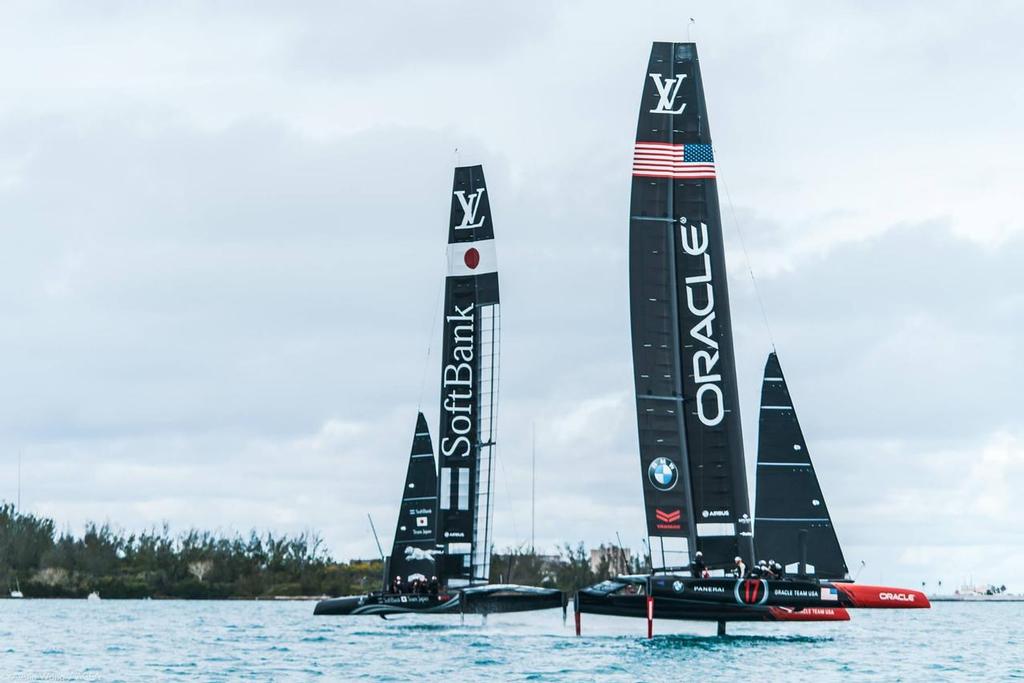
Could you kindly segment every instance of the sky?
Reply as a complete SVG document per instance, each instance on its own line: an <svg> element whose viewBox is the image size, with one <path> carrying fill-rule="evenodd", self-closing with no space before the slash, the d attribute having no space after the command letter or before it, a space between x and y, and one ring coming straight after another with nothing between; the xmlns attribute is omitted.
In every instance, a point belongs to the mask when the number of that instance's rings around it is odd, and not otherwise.
<svg viewBox="0 0 1024 683"><path fill-rule="evenodd" d="M495 542L500 549L530 542L531 435L536 432L536 546L551 553L563 543L615 541L639 550L644 528L632 387L626 259L631 151L650 42L697 40L718 164L747 460L754 458L761 369L774 341L850 568L864 581L951 588L972 579L1024 591L1024 515L1015 498L1024 488L1024 225L1019 206L1024 167L1023 9L1015 3L733 2L323 2L6 3L0 14L0 499L16 499L19 456L23 510L54 517L59 528L79 533L88 519L124 528L317 531L338 559L376 556L368 512L386 545L392 536L417 408L437 427L439 311L453 165L483 163L495 222L502 293L502 344Z"/></svg>

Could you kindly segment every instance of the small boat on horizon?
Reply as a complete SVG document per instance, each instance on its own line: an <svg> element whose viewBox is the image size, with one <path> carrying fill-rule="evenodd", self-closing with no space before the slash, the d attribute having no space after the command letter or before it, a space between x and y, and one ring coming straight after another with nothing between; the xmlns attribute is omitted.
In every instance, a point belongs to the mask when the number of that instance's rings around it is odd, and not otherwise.
<svg viewBox="0 0 1024 683"><path fill-rule="evenodd" d="M965 584L951 594L934 593L928 597L932 602L1024 602L1024 594L1013 593L1007 592L1006 586L984 585L978 586Z"/></svg>

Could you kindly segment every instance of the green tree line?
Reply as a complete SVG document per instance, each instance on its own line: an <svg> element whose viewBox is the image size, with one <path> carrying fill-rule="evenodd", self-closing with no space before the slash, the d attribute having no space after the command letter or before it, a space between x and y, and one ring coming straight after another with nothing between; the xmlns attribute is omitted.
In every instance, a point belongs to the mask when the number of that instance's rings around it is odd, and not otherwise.
<svg viewBox="0 0 1024 683"><path fill-rule="evenodd" d="M56 532L52 519L17 512L11 503L0 506L0 587L19 587L26 597L84 597L94 591L106 598L254 598L271 596L338 595L361 592L379 587L382 566L379 560L338 563L330 559L319 536L309 532L291 536L271 533L227 536L193 529L173 536L166 527L138 533L121 532L106 524L88 523L82 536Z"/></svg>
<svg viewBox="0 0 1024 683"><path fill-rule="evenodd" d="M0 504L0 590L18 587L26 597L84 597L95 591L105 598L171 598L212 599L359 594L382 587L382 561L376 560L333 561L319 535L311 531L292 536L252 531L247 535L224 535L193 529L174 535L167 526L138 533L121 531L106 524L89 523L80 537L67 532L57 533L53 519L17 511L12 504ZM614 573L606 557L593 568L584 544L565 545L557 556L543 556L522 547L492 554L491 581L553 587L569 591L599 581ZM632 571L643 570L635 558L627 567Z"/></svg>

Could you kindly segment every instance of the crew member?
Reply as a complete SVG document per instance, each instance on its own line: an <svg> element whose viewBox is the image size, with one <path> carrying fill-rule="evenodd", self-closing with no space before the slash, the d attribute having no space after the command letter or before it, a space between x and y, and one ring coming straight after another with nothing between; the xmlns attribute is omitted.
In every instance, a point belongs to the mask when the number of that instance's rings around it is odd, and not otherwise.
<svg viewBox="0 0 1024 683"><path fill-rule="evenodd" d="M396 575L391 583L390 590L390 594L398 594L402 593L402 580L400 575Z"/></svg>
<svg viewBox="0 0 1024 683"><path fill-rule="evenodd" d="M692 576L696 578L708 578L710 574L703 558L703 554L701 551L697 551L690 566Z"/></svg>
<svg viewBox="0 0 1024 683"><path fill-rule="evenodd" d="M777 578L782 579L786 578L785 573L785 569L783 565L775 560L771 559L769 563L773 571Z"/></svg>
<svg viewBox="0 0 1024 683"><path fill-rule="evenodd" d="M437 595L439 592L439 579L435 576L431 576L428 586L428 590L431 595Z"/></svg>
<svg viewBox="0 0 1024 683"><path fill-rule="evenodd" d="M771 563L764 560L760 560L758 564L759 573L762 578L773 579L777 577L772 567Z"/></svg>
<svg viewBox="0 0 1024 683"><path fill-rule="evenodd" d="M735 565L733 571L734 575L738 578L744 578L746 575L746 566L741 557L737 555L734 560Z"/></svg>

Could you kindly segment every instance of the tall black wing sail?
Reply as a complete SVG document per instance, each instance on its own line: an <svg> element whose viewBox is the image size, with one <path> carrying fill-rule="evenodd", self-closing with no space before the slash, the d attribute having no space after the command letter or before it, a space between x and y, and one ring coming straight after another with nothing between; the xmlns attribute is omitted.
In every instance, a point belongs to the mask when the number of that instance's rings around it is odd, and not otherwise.
<svg viewBox="0 0 1024 683"><path fill-rule="evenodd" d="M765 366L760 406L755 515L755 544L760 559L773 559L787 566L787 571L794 572L802 561L806 564L806 573L829 579L839 579L848 577L848 569L830 517L777 355L773 352L769 356Z"/></svg>
<svg viewBox="0 0 1024 683"><path fill-rule="evenodd" d="M435 557L437 553L436 530L437 484L437 473L428 426L423 414L419 413L417 419L400 511L388 567L388 585L399 575L406 584L418 575L427 579L438 574Z"/></svg>
<svg viewBox="0 0 1024 683"><path fill-rule="evenodd" d="M448 246L448 263L443 314L443 345L440 408L440 484L439 488L440 530L438 538L445 551L445 576L450 587L488 581L490 557L493 471L496 437L496 404L498 388L499 330L499 294L493 226L488 194L481 165L455 168Z"/></svg>
<svg viewBox="0 0 1024 683"><path fill-rule="evenodd" d="M668 566L685 563L690 553L699 548L709 566L730 566L737 554L750 563L753 551L720 214L713 152L696 46L690 43L654 43L645 77L634 152L630 225L630 287L632 339L642 475L653 561Z"/></svg>

